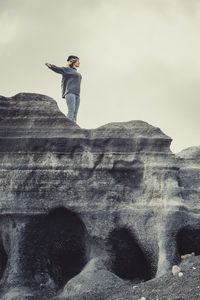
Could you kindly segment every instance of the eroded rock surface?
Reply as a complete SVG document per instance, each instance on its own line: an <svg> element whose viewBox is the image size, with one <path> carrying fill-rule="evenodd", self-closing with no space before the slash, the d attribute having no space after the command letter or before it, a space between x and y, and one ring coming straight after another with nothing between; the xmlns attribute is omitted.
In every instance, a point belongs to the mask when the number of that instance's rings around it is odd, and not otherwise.
<svg viewBox="0 0 200 300"><path fill-rule="evenodd" d="M60 112L54 99L43 95L31 93L21 93L9 98L0 95L0 255L1 293L5 300L14 299L12 295L22 299L48 299L52 298L67 299L102 299L110 294L114 297L114 287L138 285L144 285L170 274L172 266L180 263L182 255L193 252L200 255L200 147L193 147L185 150L176 155L170 151L171 138L165 135L160 129L142 121L119 122L107 124L96 129L83 129ZM105 263L100 267L92 262L103 259ZM98 280L102 290L99 297ZM113 299L121 299L119 292Z"/></svg>

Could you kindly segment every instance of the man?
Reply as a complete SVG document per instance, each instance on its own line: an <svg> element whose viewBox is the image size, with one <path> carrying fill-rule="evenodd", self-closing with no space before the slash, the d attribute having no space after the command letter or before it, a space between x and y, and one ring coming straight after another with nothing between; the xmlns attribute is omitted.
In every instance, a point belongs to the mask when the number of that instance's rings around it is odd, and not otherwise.
<svg viewBox="0 0 200 300"><path fill-rule="evenodd" d="M75 122L77 121L77 115L80 103L80 88L81 84L82 76L77 70L80 64L79 58L77 56L71 55L70 55L67 60L68 62L66 66L67 67L58 67L52 64L46 63L44 64L48 67L55 72L61 74L62 76L61 88L62 90L62 96L66 101L68 108L68 112L67 117Z"/></svg>

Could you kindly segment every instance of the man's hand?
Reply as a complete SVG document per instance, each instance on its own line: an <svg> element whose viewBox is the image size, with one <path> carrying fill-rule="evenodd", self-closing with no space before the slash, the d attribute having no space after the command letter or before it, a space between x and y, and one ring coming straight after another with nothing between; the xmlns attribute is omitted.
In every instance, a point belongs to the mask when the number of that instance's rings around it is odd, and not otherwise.
<svg viewBox="0 0 200 300"><path fill-rule="evenodd" d="M51 66L51 64L47 63L45 63L46 66L50 68Z"/></svg>

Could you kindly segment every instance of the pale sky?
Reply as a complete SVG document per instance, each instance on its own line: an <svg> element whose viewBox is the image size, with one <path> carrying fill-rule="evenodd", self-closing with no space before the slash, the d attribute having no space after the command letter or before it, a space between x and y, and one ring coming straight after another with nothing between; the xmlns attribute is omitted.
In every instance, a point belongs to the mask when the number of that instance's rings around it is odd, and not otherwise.
<svg viewBox="0 0 200 300"><path fill-rule="evenodd" d="M171 148L174 153L188 147L200 145L200 119L199 115L200 105L200 0L0 0L0 95L7 96L12 96L20 92L31 92L45 94L55 99L61 111L67 115L67 106L65 100L61 96L61 75L53 72L44 65L46 62L60 66L65 66L67 57L74 54L80 58L80 66L78 70L82 75L80 102L77 122L81 128L95 128L110 122L124 122L134 120L143 120L159 128L173 139Z"/></svg>

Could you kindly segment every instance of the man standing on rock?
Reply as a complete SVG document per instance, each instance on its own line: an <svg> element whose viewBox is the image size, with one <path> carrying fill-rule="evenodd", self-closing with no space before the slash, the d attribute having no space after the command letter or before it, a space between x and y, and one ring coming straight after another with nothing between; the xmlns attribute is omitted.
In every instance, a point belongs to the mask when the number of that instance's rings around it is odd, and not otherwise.
<svg viewBox="0 0 200 300"><path fill-rule="evenodd" d="M68 112L67 117L75 122L76 122L77 118L77 115L80 102L80 88L82 76L77 70L80 64L78 56L70 55L67 60L68 62L66 66L67 67L58 67L52 64L46 63L44 64L52 70L57 73L62 74L62 83L61 81L62 96L66 101L68 108Z"/></svg>

